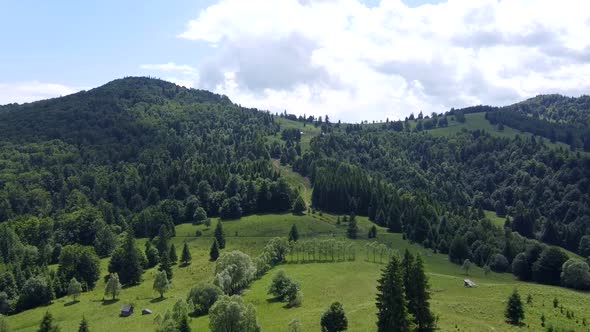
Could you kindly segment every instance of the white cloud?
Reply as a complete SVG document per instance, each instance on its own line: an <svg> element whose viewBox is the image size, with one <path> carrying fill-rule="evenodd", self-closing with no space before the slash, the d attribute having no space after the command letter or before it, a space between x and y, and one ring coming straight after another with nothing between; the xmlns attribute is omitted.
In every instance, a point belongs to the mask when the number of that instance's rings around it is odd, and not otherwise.
<svg viewBox="0 0 590 332"><path fill-rule="evenodd" d="M11 103L23 103L68 95L76 92L82 90L82 88L72 87L60 84L39 82L37 81L28 81L30 82L7 83L0 83L0 105Z"/></svg>
<svg viewBox="0 0 590 332"><path fill-rule="evenodd" d="M399 0L384 0L372 8L357 0L222 0L200 12L198 17L188 23L180 38L208 43L213 53L196 68L170 63L154 69L184 74L195 86L207 88L226 94L235 101L250 106L278 111L286 109L290 112L320 115L329 114L331 118L353 121L403 117L418 110L442 112L450 108L483 103L496 105L510 103L541 93L579 94L590 89L590 23L590 1L518 0L450 0L443 3L410 8Z"/></svg>

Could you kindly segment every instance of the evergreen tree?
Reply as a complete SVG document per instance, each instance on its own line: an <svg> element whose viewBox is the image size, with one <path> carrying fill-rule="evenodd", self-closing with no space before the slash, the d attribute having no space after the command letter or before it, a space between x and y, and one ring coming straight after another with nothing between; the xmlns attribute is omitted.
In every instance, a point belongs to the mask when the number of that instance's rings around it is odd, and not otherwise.
<svg viewBox="0 0 590 332"><path fill-rule="evenodd" d="M210 259L211 261L215 261L218 259L219 255L219 248L218 244L217 239L214 239L210 249Z"/></svg>
<svg viewBox="0 0 590 332"><path fill-rule="evenodd" d="M176 264L178 261L178 257L176 252L175 245L172 243L170 246L169 256L171 264Z"/></svg>
<svg viewBox="0 0 590 332"><path fill-rule="evenodd" d="M358 234L358 228L357 223L355 219L351 217L351 218L348 224L347 231L347 237L351 239L356 239Z"/></svg>
<svg viewBox="0 0 590 332"><path fill-rule="evenodd" d="M321 318L321 322L322 332L338 332L347 330L348 326L348 322L342 305L338 302L334 302L327 311L323 314Z"/></svg>
<svg viewBox="0 0 590 332"><path fill-rule="evenodd" d="M293 241L295 242L298 241L299 237L298 230L295 224L293 224L290 230L289 235L289 240L290 242Z"/></svg>
<svg viewBox="0 0 590 332"><path fill-rule="evenodd" d="M300 196L298 196L295 200L292 210L294 214L303 214L303 213L306 209L306 205L302 197Z"/></svg>
<svg viewBox="0 0 590 332"><path fill-rule="evenodd" d="M160 294L160 298L164 298L164 293L170 288L170 284L165 271L159 271L156 275L155 279L154 280L153 289L159 293Z"/></svg>
<svg viewBox="0 0 590 332"><path fill-rule="evenodd" d="M218 248L219 249L224 249L225 247L225 239L221 220L219 220L217 224L214 232L214 236L217 242Z"/></svg>
<svg viewBox="0 0 590 332"><path fill-rule="evenodd" d="M416 330L421 332L434 331L436 328L434 315L431 311L429 302L430 296L428 280L425 274L424 269L423 260L419 254L416 258L415 263L411 266L411 270L407 274L411 275L412 282L411 287L411 300L408 295L408 310L414 317L414 321L416 325ZM408 294L407 289L405 294Z"/></svg>
<svg viewBox="0 0 590 332"><path fill-rule="evenodd" d="M121 290L122 287L118 277L117 273L111 273L105 287L105 295L107 296L111 296L114 301L119 294L120 294Z"/></svg>
<svg viewBox="0 0 590 332"><path fill-rule="evenodd" d="M368 238L376 238L377 230L376 226L374 225L373 224L368 233Z"/></svg>
<svg viewBox="0 0 590 332"><path fill-rule="evenodd" d="M80 323L78 332L89 332L89 327L88 322L84 316L82 320Z"/></svg>
<svg viewBox="0 0 590 332"><path fill-rule="evenodd" d="M515 288L514 290L510 297L509 297L505 313L505 315L507 322L513 325L520 325L524 319L525 315L522 302L518 292Z"/></svg>
<svg viewBox="0 0 590 332"><path fill-rule="evenodd" d="M128 229L125 236L123 243L113 254L109 263L108 271L111 273L117 273L118 277L123 284L129 285L138 284L141 280L141 276L143 272L142 261L142 254L136 246L135 239L132 229Z"/></svg>
<svg viewBox="0 0 590 332"><path fill-rule="evenodd" d="M166 254L162 256L160 260L160 264L158 269L159 271L163 271L166 273L168 280L171 280L173 275L172 266L170 260L169 255Z"/></svg>
<svg viewBox="0 0 590 332"><path fill-rule="evenodd" d="M378 282L378 291L376 304L378 311L378 320L377 324L379 332L407 332L411 330L411 318L407 310L407 303L405 295L402 266L399 260L396 256L392 256L391 260L383 271L381 278Z"/></svg>
<svg viewBox="0 0 590 332"><path fill-rule="evenodd" d="M183 248L181 256L181 260L184 265L188 265L191 263L192 259L188 244L186 241L183 246Z"/></svg>
<svg viewBox="0 0 590 332"><path fill-rule="evenodd" d="M53 321L53 316L47 311L44 316L39 327L38 332L59 332L60 330L59 326L55 325Z"/></svg>

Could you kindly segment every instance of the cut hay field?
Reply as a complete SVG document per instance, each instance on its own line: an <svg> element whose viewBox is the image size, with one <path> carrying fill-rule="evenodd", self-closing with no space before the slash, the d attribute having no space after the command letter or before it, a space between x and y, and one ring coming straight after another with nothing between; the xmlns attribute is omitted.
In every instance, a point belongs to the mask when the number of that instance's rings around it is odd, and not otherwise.
<svg viewBox="0 0 590 332"><path fill-rule="evenodd" d="M547 325L575 331L588 331L583 322L590 323L590 298L587 294L562 288L515 281L512 275L491 273L486 276L480 268L472 268L469 276L465 276L459 266L450 263L446 255L436 254L403 240L399 234L390 234L379 228L377 240L401 251L408 249L423 256L432 289L432 309L438 317L441 331L542 331L540 316L545 314ZM243 294L246 301L255 304L259 323L263 331L285 331L289 320L298 319L306 331L320 331L319 318L332 301L342 301L349 320L349 331L376 331L375 301L376 283L384 264L367 261L364 252L367 231L371 224L366 218L358 218L361 238L354 241L357 253L355 261L306 263L291 262L275 268L254 283ZM212 279L214 264L208 261L208 251L212 238L213 228L184 224L178 226L174 243L179 251L184 240L189 243L194 263L188 267L174 267L173 287L161 302L152 288L154 269L148 270L141 285L123 290L119 302L104 304L103 299L104 282L100 282L95 290L84 294L78 303L71 304L68 298L59 299L49 306L28 311L8 318L9 325L16 331L36 331L45 311L51 312L63 331L75 331L83 315L87 318L93 331L154 331L157 326L156 321L179 299L184 299L192 285ZM344 240L346 225L337 225L335 216L324 214L298 216L284 215L258 215L245 217L238 221L223 222L228 244L226 250L241 250L253 256L258 254L269 239L276 236L286 236L292 224L296 224L303 239L320 237ZM287 309L282 303L272 302L266 292L272 278L279 269L285 270L289 276L301 283L304 299L302 307ZM526 315L525 326L516 329L504 322L503 313L507 298L514 288L519 289L524 301L530 293L533 303L525 305ZM133 304L138 312L144 307L154 310L154 315L142 316L137 313L128 318L119 318L121 304ZM192 331L208 331L208 316L191 318ZM463 278L472 279L479 287L470 289L463 287ZM558 298L563 307L553 308L553 298ZM568 310L574 313L574 318L565 318ZM107 261L103 260L103 274L106 274ZM203 231L203 236L195 237L196 230Z"/></svg>

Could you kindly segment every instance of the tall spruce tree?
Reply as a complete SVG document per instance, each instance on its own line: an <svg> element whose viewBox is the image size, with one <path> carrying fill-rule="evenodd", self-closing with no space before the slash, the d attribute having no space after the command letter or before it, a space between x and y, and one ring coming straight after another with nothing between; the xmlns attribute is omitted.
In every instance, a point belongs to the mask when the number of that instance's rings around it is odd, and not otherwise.
<svg viewBox="0 0 590 332"><path fill-rule="evenodd" d="M416 331L421 332L427 332L434 331L436 328L435 317L431 311L429 302L430 296L430 287L428 283L428 280L425 274L423 261L420 255L417 255L414 263L411 267L411 270L405 274L412 276L411 277L411 294L412 298L410 299L406 288L406 294L408 297L408 310L414 317L414 322L416 325Z"/></svg>
<svg viewBox="0 0 590 332"><path fill-rule="evenodd" d="M163 271L166 273L168 280L171 280L173 275L172 269L172 265L168 254L163 254L160 260L160 264L158 269L159 271Z"/></svg>
<svg viewBox="0 0 590 332"><path fill-rule="evenodd" d="M356 239L358 235L358 226L356 220L357 219L351 218L348 224L347 231L347 237L351 239Z"/></svg>
<svg viewBox="0 0 590 332"><path fill-rule="evenodd" d="M289 241L294 241L294 242L298 241L299 237L298 230L295 224L293 224L290 230L289 235Z"/></svg>
<svg viewBox="0 0 590 332"><path fill-rule="evenodd" d="M88 322L84 316L83 315L82 321L80 323L79 327L78 332L89 332L89 326Z"/></svg>
<svg viewBox="0 0 590 332"><path fill-rule="evenodd" d="M122 284L129 285L138 284L141 280L141 276L143 272L141 253L137 247L135 242L135 238L132 229L128 229L126 233L125 238L122 244L113 254L109 263L108 271L111 273L117 273Z"/></svg>
<svg viewBox="0 0 590 332"><path fill-rule="evenodd" d="M224 249L225 247L225 238L222 226L222 223L220 219L217 224L214 232L214 236L217 241L218 247L218 249Z"/></svg>
<svg viewBox="0 0 590 332"><path fill-rule="evenodd" d="M392 256L391 260L383 271L382 275L378 282L378 292L376 300L376 304L378 311L377 315L378 319L377 324L379 332L406 332L410 331L412 326L411 317L408 313L404 287L402 266L400 260L396 256Z"/></svg>
<svg viewBox="0 0 590 332"><path fill-rule="evenodd" d="M188 265L191 263L192 259L188 245L188 244L186 241L183 246L183 248L181 256L181 261L184 265Z"/></svg>
<svg viewBox="0 0 590 332"><path fill-rule="evenodd" d="M217 240L218 239L214 239L210 249L210 259L211 261L215 261L218 259L219 255L219 246Z"/></svg>
<svg viewBox="0 0 590 332"><path fill-rule="evenodd" d="M59 326L55 325L53 321L53 316L47 311L44 316L41 322L39 327L38 332L59 332L60 330Z"/></svg>
<svg viewBox="0 0 590 332"><path fill-rule="evenodd" d="M524 319L525 315L522 302L518 291L514 288L513 292L509 298L508 301L505 313L506 318L508 323L514 325L520 325Z"/></svg>
<svg viewBox="0 0 590 332"><path fill-rule="evenodd" d="M173 243L170 245L169 256L171 264L176 264L178 261L178 257L176 251L175 245Z"/></svg>

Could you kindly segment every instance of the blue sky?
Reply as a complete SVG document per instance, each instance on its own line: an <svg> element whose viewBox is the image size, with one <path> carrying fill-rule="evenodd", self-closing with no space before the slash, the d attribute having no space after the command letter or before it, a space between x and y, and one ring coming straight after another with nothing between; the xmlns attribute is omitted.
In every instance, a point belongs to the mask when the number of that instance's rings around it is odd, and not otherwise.
<svg viewBox="0 0 590 332"><path fill-rule="evenodd" d="M331 118L353 121L403 118L411 112L443 112L450 108L481 104L504 105L543 93L559 93L575 96L590 92L590 7L590 1L573 1L566 6L551 0L336 0L288 0L114 1L40 1L4 1L0 9L0 103L25 102L54 97L97 86L122 76L145 75L160 77L185 86L206 89L225 94L238 103L263 109L320 115L329 114Z"/></svg>

